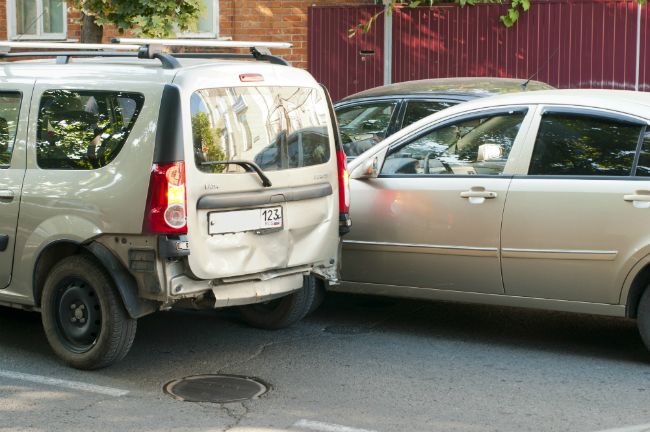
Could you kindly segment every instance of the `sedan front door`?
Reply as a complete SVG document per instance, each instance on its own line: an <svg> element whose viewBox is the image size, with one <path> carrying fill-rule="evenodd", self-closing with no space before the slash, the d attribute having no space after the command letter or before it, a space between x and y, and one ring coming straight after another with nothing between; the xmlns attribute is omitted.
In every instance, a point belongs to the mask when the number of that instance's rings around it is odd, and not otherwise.
<svg viewBox="0 0 650 432"><path fill-rule="evenodd" d="M511 178L508 167L530 121L527 107L509 107L475 112L458 117L421 131L389 148L377 178L351 180L352 199L351 216L355 226L344 240L342 272L344 283L373 284L377 289L363 289L382 293L381 286L404 287L486 293L503 293L499 253L501 219Z"/></svg>

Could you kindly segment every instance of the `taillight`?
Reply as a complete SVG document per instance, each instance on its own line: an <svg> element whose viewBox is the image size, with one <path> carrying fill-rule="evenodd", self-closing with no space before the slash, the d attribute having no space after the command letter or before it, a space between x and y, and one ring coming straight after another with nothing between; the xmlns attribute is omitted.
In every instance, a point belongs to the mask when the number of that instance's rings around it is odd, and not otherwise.
<svg viewBox="0 0 650 432"><path fill-rule="evenodd" d="M160 164L154 164L151 172L145 219L145 230L150 233L163 234L187 234L186 215L185 166L183 161Z"/></svg>
<svg viewBox="0 0 650 432"><path fill-rule="evenodd" d="M338 174L339 198L339 209L340 213L349 213L350 203L350 197L349 174L347 168L347 159L345 154L342 149L336 151L337 156Z"/></svg>
<svg viewBox="0 0 650 432"><path fill-rule="evenodd" d="M350 204L350 195L349 174L347 168L347 159L345 154L341 148L336 151L337 160L338 174L339 200L339 233L342 235L350 231L351 222L349 214Z"/></svg>

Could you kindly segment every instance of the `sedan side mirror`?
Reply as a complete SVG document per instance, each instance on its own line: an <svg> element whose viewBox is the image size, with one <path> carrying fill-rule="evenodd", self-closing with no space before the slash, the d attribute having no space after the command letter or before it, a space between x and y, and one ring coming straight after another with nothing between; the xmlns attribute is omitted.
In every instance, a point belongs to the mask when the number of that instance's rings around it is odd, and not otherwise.
<svg viewBox="0 0 650 432"><path fill-rule="evenodd" d="M377 173L378 157L374 156L364 161L351 172L350 177L353 179L366 179L376 177Z"/></svg>

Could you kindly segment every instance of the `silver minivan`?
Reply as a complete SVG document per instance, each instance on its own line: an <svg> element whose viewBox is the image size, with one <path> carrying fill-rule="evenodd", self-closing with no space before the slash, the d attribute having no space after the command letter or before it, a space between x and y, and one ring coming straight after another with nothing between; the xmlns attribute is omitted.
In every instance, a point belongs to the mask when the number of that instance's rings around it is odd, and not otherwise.
<svg viewBox="0 0 650 432"><path fill-rule="evenodd" d="M0 304L40 311L47 338L55 353L73 367L88 369L104 367L125 357L133 341L138 317L176 306L203 308L238 306L245 321L260 328L281 328L301 319L311 310L325 283L336 283L340 234L349 228L346 162L338 140L330 97L307 72L284 65L280 59L251 48L251 58L267 61L244 61L220 58L233 55L206 54L170 55L157 50L166 41L156 41L156 46L135 42L136 53L123 44L108 52L80 51L45 53L7 52L18 43L4 43L6 57L28 55L57 55L56 59L3 63L0 71Z"/></svg>

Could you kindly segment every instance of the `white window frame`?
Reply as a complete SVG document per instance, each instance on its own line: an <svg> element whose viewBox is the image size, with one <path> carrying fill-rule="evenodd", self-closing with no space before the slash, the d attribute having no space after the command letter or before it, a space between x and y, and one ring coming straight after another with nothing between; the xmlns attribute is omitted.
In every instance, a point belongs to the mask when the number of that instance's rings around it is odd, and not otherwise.
<svg viewBox="0 0 650 432"><path fill-rule="evenodd" d="M213 14L212 18L214 31L212 32L179 32L177 35L178 38L219 38L219 0L207 0L212 1L213 5Z"/></svg>
<svg viewBox="0 0 650 432"><path fill-rule="evenodd" d="M7 14L7 32L9 40L67 40L67 2L64 2L63 13L63 33L43 33L43 21L42 17L43 13L43 6L42 1L36 0L37 12L36 31L35 35L27 34L22 35L17 33L16 10L16 0L7 0L6 4Z"/></svg>

